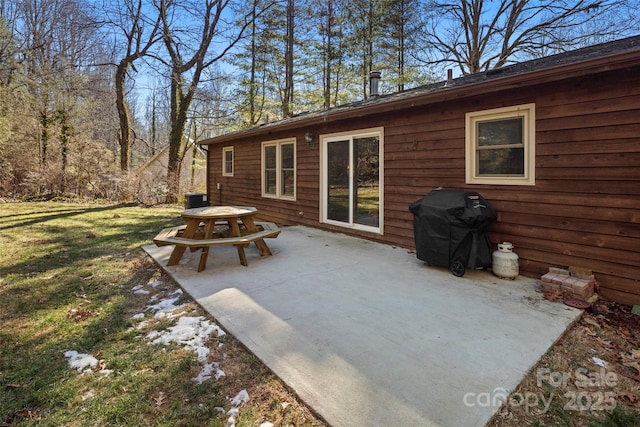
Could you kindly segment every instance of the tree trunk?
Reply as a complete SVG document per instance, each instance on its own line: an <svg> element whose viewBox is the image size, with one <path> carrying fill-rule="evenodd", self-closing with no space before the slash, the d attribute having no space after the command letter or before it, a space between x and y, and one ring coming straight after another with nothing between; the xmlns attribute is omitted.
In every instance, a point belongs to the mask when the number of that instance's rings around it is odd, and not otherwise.
<svg viewBox="0 0 640 427"><path fill-rule="evenodd" d="M42 167L46 166L48 153L49 133L49 129L50 119L45 108L40 114L41 131L40 136L40 163Z"/></svg>
<svg viewBox="0 0 640 427"><path fill-rule="evenodd" d="M285 60L285 87L284 91L283 114L284 117L290 117L292 113L293 95L293 63L294 41L294 0L288 0L287 11L287 30L286 37Z"/></svg>
<svg viewBox="0 0 640 427"><path fill-rule="evenodd" d="M67 174L66 174L68 163L68 155L69 145L73 132L73 128L69 121L68 111L63 110L59 110L57 116L60 123L60 132L59 136L61 145L61 169L62 173L61 192L65 193L67 185Z"/></svg>
<svg viewBox="0 0 640 427"><path fill-rule="evenodd" d="M166 203L177 203L180 190L180 165L182 160L180 154L180 146L184 129L184 121L181 125L177 122L171 125L169 145L169 154L167 174L167 179L166 183L168 192L166 198Z"/></svg>
<svg viewBox="0 0 640 427"><path fill-rule="evenodd" d="M155 89L152 96L152 106L151 129L151 154L153 157L156 153L157 139L157 108L156 104L157 102Z"/></svg>
<svg viewBox="0 0 640 427"><path fill-rule="evenodd" d="M397 89L399 91L403 91L405 87L405 49L406 27L407 24L405 19L406 13L405 6L407 5L403 2L398 3L399 11L398 39L398 65L397 63L399 81Z"/></svg>
<svg viewBox="0 0 640 427"><path fill-rule="evenodd" d="M253 24L251 30L251 60L250 71L249 94L249 123L251 127L257 124L256 109L256 71L257 63L256 58L257 54L256 47L256 1L254 0L252 7L252 20Z"/></svg>
<svg viewBox="0 0 640 427"><path fill-rule="evenodd" d="M128 172L130 167L130 148L131 144L130 137L130 120L128 107L126 101L125 81L126 77L127 65L126 63L121 62L116 69L115 83L116 89L116 104L118 113L120 134L119 133L120 156L120 168L122 172Z"/></svg>
<svg viewBox="0 0 640 427"><path fill-rule="evenodd" d="M182 77L179 71L174 70L172 73L171 84L171 120L169 138L168 162L167 179L166 183L168 191L166 198L166 203L177 203L180 189L180 165L182 161L180 148L181 146L187 119L186 109L188 109L188 105L185 106L181 95L182 81Z"/></svg>
<svg viewBox="0 0 640 427"><path fill-rule="evenodd" d="M198 127L197 122L194 118L193 125L193 139L194 143L192 144L191 151L191 155L190 178L190 184L189 188L192 192L195 188L195 174L197 163L196 164L197 154L197 146L195 142L198 138Z"/></svg>
<svg viewBox="0 0 640 427"><path fill-rule="evenodd" d="M332 0L328 0L327 5L327 18L326 25L327 43L326 48L325 71L324 103L324 108L328 110L331 106L331 86L332 58L333 54L332 49L332 34L333 30L332 26L333 16L333 9Z"/></svg>

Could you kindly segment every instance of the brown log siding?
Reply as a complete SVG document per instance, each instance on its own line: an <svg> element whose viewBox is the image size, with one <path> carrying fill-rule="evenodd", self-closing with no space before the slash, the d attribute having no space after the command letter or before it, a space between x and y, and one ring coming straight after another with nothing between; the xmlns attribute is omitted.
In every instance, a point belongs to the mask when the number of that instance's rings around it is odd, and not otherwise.
<svg viewBox="0 0 640 427"><path fill-rule="evenodd" d="M319 223L319 143L317 137L321 134L383 126L385 155L384 236L358 232L352 234L408 248L414 247L412 220L408 205L436 187L471 189L480 193L498 210L499 216L490 233L492 242L511 241L520 257L520 273L527 276L540 277L551 266L577 266L592 269L600 285L599 295L628 304L640 304L640 86L638 78L640 66L589 76L530 86L365 117L359 117L217 144L209 145L209 195L213 203L257 206L264 219L284 224L300 224L344 232L348 230ZM535 102L536 128L536 186L465 185L465 112L512 106ZM297 198L296 202L261 198L260 193L260 142L289 137L297 137ZM234 145L235 173L234 177L221 177L222 147ZM316 136L315 147L310 149L304 141L304 133L309 131ZM216 182L222 184L221 192L216 191Z"/></svg>

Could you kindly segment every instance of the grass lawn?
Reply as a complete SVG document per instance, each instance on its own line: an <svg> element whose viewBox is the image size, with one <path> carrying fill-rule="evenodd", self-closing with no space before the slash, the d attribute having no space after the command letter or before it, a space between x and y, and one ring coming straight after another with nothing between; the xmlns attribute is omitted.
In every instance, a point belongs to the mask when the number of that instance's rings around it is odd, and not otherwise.
<svg viewBox="0 0 640 427"><path fill-rule="evenodd" d="M140 249L162 228L183 223L179 217L180 208L145 208L136 206L45 202L41 203L0 203L0 422L0 426L43 425L59 426L112 425L225 426L235 421L237 425L323 425L271 372L229 334L211 332L202 345L209 350L204 359L181 343L153 344L151 338L172 330L179 318L203 319L211 325L216 322L187 297L175 292L179 289ZM193 380L202 372L203 360L225 374L218 379L210 378L200 383ZM87 366L71 367L71 351L93 363ZM159 312L151 307L170 300L178 309Z"/></svg>

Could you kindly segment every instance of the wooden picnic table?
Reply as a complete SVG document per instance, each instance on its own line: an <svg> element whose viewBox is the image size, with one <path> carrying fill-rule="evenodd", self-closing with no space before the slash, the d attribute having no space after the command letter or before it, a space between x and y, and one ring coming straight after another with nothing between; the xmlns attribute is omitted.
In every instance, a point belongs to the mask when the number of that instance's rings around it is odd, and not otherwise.
<svg viewBox="0 0 640 427"><path fill-rule="evenodd" d="M276 224L265 222L256 222L255 218L258 212L255 207L227 206L211 206L188 209L182 212L181 216L187 224L182 226L163 229L154 239L154 243L159 246L175 244L167 265L177 265L188 247L193 251L202 250L198 268L199 272L205 269L207 259L210 247L220 245L234 245L237 250L242 266L248 266L244 248L254 241L262 256L271 255L271 252L263 239L277 237L280 231Z"/></svg>

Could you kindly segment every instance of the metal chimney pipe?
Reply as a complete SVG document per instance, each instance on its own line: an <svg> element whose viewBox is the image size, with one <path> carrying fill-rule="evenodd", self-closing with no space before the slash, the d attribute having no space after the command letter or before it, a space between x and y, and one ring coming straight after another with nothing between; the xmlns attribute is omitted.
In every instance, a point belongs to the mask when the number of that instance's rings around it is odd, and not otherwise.
<svg viewBox="0 0 640 427"><path fill-rule="evenodd" d="M379 96L379 83L381 75L382 74L378 71L370 71L369 75L370 81L370 97L375 97Z"/></svg>

